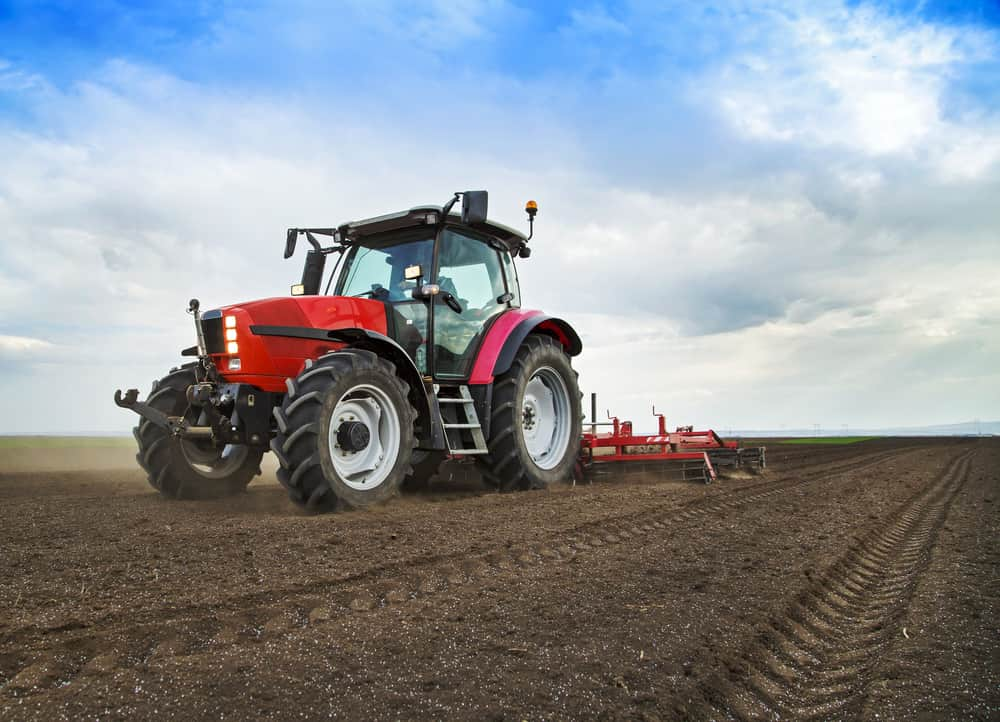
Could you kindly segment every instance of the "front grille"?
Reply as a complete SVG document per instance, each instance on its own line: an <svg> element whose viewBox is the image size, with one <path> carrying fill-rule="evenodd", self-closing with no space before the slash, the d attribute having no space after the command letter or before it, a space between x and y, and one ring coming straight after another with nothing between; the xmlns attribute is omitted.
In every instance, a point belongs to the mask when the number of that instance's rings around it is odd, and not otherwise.
<svg viewBox="0 0 1000 722"><path fill-rule="evenodd" d="M201 319L202 330L204 335L207 353L212 354L220 354L225 352L225 346L222 314L217 311L215 312L207 312Z"/></svg>

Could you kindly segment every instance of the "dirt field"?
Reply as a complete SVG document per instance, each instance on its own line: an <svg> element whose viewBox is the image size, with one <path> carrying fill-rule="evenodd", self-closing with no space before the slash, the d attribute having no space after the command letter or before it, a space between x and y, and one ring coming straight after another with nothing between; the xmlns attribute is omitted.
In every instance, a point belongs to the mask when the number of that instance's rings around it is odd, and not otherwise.
<svg viewBox="0 0 1000 722"><path fill-rule="evenodd" d="M827 447L773 446L767 474L704 486L675 483L612 483L510 495L485 494L471 484L442 481L431 491L368 512L309 517L293 509L269 472L235 500L181 503L162 500L147 487L127 448L0 450L0 719L274 717L536 719L725 719L729 718L996 719L1000 716L1000 515L1000 440L895 440Z"/></svg>

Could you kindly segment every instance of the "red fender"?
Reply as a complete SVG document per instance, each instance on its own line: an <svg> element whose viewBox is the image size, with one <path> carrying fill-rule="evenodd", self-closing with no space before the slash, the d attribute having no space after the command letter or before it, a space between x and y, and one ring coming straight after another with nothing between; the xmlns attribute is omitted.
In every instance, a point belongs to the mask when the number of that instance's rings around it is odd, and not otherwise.
<svg viewBox="0 0 1000 722"><path fill-rule="evenodd" d="M582 349L582 344L575 330L564 320L547 316L538 310L512 309L505 312L490 326L480 348L469 379L469 385L491 384L495 376L507 370L523 340L530 333L544 333L558 339L570 356L578 355Z"/></svg>

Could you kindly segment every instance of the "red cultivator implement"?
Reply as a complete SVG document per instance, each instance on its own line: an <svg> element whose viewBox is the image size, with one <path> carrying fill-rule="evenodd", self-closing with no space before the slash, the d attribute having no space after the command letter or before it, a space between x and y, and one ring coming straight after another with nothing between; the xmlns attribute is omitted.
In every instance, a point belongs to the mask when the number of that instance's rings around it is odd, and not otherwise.
<svg viewBox="0 0 1000 722"><path fill-rule="evenodd" d="M696 431L690 426L677 427L675 431L667 432L665 415L652 412L658 419L658 431L654 434L634 434L632 421L623 421L608 414L609 422L596 422L596 394L592 394L592 415L591 430L582 434L580 462L577 472L578 478L591 480L605 475L662 478L709 483L716 480L719 467L760 469L766 466L765 447L743 447L736 441L724 441L714 430ZM598 433L597 426L612 426L611 432Z"/></svg>

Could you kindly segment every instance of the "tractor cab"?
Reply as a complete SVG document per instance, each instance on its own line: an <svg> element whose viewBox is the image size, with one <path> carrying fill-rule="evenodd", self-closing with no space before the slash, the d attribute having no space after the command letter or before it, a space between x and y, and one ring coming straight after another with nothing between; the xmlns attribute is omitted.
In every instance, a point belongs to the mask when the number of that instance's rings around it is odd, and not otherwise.
<svg viewBox="0 0 1000 722"><path fill-rule="evenodd" d="M311 243L318 233L330 232L340 243L326 250L317 244L307 257L302 283L293 286L293 295L319 294L319 283L308 284L309 277L316 277L315 265L318 253L340 252L342 256L327 283L326 290L336 296L377 300L386 306L386 335L400 345L422 374L447 383L468 378L477 349L491 323L506 310L520 307L520 293L512 256L529 254L526 245L529 237L509 227L486 220L486 192L465 192L462 213L450 213L455 199L444 207L422 206L403 212L344 224L336 229L290 229L289 234L305 234Z"/></svg>

